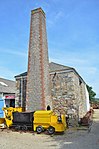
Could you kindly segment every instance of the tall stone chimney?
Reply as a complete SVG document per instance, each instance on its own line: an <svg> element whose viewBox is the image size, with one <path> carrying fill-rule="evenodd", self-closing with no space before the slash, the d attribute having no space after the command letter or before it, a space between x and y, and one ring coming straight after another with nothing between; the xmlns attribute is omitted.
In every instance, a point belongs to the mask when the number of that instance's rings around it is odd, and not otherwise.
<svg viewBox="0 0 99 149"><path fill-rule="evenodd" d="M50 95L49 70L48 51L47 39L46 28L46 20L44 11L40 8L36 9L31 11L31 15L30 34L29 46L28 61L28 69L27 80L27 84L26 103L26 110L30 111L39 110L45 110L47 107L48 106L52 107L51 97Z"/></svg>

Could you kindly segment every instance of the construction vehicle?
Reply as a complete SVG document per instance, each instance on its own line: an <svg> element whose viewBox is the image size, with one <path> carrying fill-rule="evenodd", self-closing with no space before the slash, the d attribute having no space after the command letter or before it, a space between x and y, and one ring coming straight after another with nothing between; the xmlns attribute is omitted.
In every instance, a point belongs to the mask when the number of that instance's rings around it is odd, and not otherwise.
<svg viewBox="0 0 99 149"><path fill-rule="evenodd" d="M54 112L50 110L46 111L43 110L39 111L30 112L26 112L21 108L14 108L11 107L7 108L3 108L5 115L5 123L8 128L13 128L19 130L29 130L36 131L38 134L46 130L49 133L47 134L52 134L56 132L64 132L66 128L66 122L65 115L61 115L57 116Z"/></svg>
<svg viewBox="0 0 99 149"><path fill-rule="evenodd" d="M34 127L34 131L38 132L36 133L41 133L42 131L47 130L48 134L53 134L55 132L64 132L66 128L66 123L65 116L63 115L58 116L52 111L37 111L35 112L34 113L34 122L33 120Z"/></svg>

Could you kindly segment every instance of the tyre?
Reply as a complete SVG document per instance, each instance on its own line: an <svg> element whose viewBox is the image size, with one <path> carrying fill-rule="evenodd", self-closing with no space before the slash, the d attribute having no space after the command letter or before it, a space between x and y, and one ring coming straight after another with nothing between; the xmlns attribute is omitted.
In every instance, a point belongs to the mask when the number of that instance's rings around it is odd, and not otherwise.
<svg viewBox="0 0 99 149"><path fill-rule="evenodd" d="M42 126L38 126L36 129L36 131L39 135L43 130Z"/></svg>
<svg viewBox="0 0 99 149"><path fill-rule="evenodd" d="M26 125L25 124L22 128L22 130L27 131L28 129Z"/></svg>
<svg viewBox="0 0 99 149"><path fill-rule="evenodd" d="M48 134L50 134L50 135L55 133L55 128L51 126L47 129Z"/></svg>
<svg viewBox="0 0 99 149"><path fill-rule="evenodd" d="M15 129L16 131L20 130L20 126L17 125L16 127L15 125Z"/></svg>

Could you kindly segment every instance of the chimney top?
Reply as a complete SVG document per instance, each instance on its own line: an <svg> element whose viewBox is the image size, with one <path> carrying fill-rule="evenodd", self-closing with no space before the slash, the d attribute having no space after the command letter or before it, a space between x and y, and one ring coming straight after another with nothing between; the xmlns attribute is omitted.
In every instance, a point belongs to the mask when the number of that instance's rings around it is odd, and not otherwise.
<svg viewBox="0 0 99 149"><path fill-rule="evenodd" d="M41 7L33 10L31 10L31 14L39 13L40 11L45 17L45 12L43 11Z"/></svg>

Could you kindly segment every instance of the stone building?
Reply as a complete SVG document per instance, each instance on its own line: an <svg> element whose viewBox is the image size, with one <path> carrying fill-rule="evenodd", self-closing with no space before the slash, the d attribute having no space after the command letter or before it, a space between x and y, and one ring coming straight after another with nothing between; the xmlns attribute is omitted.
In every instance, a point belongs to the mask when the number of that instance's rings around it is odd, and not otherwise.
<svg viewBox="0 0 99 149"><path fill-rule="evenodd" d="M89 102L89 95L86 86L86 84L82 78L77 72L74 68L68 67L61 65L53 63L50 64L50 69L51 87L51 96L53 103L53 109L57 114L59 110L60 113L69 114L73 114L78 117L83 117L87 111L88 111L90 107Z"/></svg>
<svg viewBox="0 0 99 149"><path fill-rule="evenodd" d="M51 92L52 108L56 113L71 114L75 115L78 119L78 117L83 117L90 107L89 103L89 99L88 90L87 92L86 84L82 78L77 72L74 68L69 67L58 64L52 62L50 63L49 63L50 81ZM27 72L26 72L19 75L15 76L16 80L17 91L16 106L21 106L25 107L26 105L26 92L27 76ZM48 106L47 104L46 107Z"/></svg>

